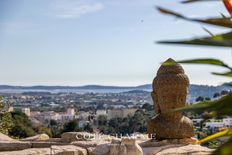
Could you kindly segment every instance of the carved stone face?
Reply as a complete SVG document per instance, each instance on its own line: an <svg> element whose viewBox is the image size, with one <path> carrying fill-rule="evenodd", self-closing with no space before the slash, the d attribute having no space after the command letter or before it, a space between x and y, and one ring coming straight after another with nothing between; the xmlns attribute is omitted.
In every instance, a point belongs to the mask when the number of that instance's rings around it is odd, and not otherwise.
<svg viewBox="0 0 232 155"><path fill-rule="evenodd" d="M185 106L186 103L186 99L188 91L189 84L189 80L182 67L178 64L174 64L175 65L162 65L159 69L156 76L153 81L153 89L152 96L154 104L155 104L156 112L161 112L167 110L181 107ZM169 59L165 62L173 62L175 63L175 61L171 59Z"/></svg>
<svg viewBox="0 0 232 155"><path fill-rule="evenodd" d="M171 109L183 107L186 103L186 99L188 91L189 84L189 80L182 67L173 60L169 59L165 62L170 62L174 64L168 66L163 64L159 69L156 76L153 81L153 90L151 94L154 104L155 112L158 114L148 122L148 133L151 135L155 133L157 140L170 139L174 139L189 138L194 136L194 130L192 121L178 112L173 113L171 112L164 112Z"/></svg>

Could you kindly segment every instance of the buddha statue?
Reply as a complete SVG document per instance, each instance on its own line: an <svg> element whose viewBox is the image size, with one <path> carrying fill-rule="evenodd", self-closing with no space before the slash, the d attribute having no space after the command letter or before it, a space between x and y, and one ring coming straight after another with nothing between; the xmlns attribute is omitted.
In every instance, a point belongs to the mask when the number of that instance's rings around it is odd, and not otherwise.
<svg viewBox="0 0 232 155"><path fill-rule="evenodd" d="M152 99L154 103L154 107L156 115L148 123L148 135L155 135L156 140L171 139L176 139L189 138L194 136L194 130L192 121L181 113L179 112L170 112L171 109L180 108L185 106L186 104L187 92L188 94L189 81L188 77L184 72L183 68L172 59L168 59L165 63L170 62L174 64L168 65L162 64L158 71L156 76L153 81L152 87L153 91L151 93Z"/></svg>

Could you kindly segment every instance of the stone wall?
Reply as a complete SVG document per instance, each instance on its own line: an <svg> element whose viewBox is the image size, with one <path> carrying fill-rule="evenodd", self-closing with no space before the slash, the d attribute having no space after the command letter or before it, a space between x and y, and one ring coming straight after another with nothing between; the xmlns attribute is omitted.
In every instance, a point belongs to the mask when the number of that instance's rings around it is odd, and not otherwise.
<svg viewBox="0 0 232 155"><path fill-rule="evenodd" d="M135 138L124 138L120 139L115 137L108 136L97 139L93 137L94 135L89 133L83 132L70 132L68 133L64 133L61 138L49 138L41 139L41 135L36 136L21 140L15 140L10 138L5 135L0 136L0 155L57 155L171 155L169 154L176 155L178 154L183 155L194 155L198 154L202 155L209 154L213 151L203 146L197 145L193 145L197 141L194 139L170 140L156 141L149 139L147 135ZM87 134L89 135L85 137L91 137L89 138L82 138ZM43 138L48 136L42 135ZM75 138L77 134L79 138Z"/></svg>

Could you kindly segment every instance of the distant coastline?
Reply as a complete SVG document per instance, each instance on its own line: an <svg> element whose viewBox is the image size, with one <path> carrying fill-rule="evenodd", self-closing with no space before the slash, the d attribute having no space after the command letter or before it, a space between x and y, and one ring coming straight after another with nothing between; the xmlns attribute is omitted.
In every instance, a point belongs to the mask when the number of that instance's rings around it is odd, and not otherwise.
<svg viewBox="0 0 232 155"><path fill-rule="evenodd" d="M38 93L77 93L81 94L88 93L149 93L153 90L151 84L144 84L146 85L132 86L109 86L95 85L75 86L24 86L20 86L4 85L0 85L0 93L33 93L31 92ZM215 93L219 93L224 90L232 90L232 86L223 85L215 86L201 85L191 84L189 90L188 101L191 102L198 96L203 96L212 98Z"/></svg>

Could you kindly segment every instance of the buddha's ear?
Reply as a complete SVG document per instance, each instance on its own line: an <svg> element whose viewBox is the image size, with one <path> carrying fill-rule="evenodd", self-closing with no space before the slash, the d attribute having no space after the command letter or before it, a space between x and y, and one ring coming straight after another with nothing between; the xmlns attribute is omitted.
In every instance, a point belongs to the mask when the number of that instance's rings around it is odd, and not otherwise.
<svg viewBox="0 0 232 155"><path fill-rule="evenodd" d="M153 92L152 90L151 95L153 102L154 108L156 113L160 113L161 111L161 110L158 103L158 97L156 92L154 90Z"/></svg>

